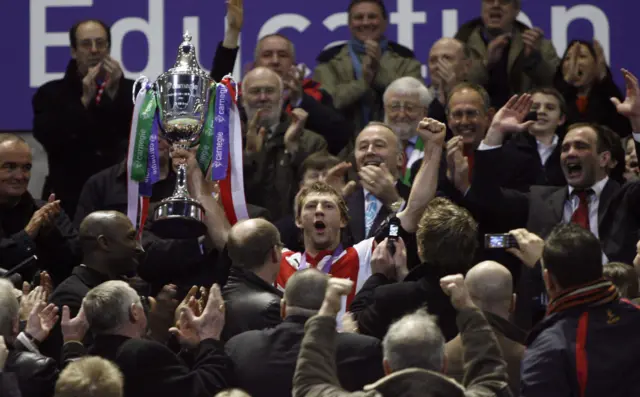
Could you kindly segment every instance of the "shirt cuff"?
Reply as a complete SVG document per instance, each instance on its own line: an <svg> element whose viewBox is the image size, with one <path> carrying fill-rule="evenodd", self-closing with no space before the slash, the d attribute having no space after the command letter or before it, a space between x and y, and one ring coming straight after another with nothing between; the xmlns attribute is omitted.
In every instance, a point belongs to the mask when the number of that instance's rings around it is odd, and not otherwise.
<svg viewBox="0 0 640 397"><path fill-rule="evenodd" d="M24 332L20 332L18 335L17 339L25 348L34 353L39 354L40 354L40 352L38 348L29 339Z"/></svg>
<svg viewBox="0 0 640 397"><path fill-rule="evenodd" d="M640 132L633 132L633 137L635 141L640 143Z"/></svg>
<svg viewBox="0 0 640 397"><path fill-rule="evenodd" d="M477 150L482 151L496 149L501 147L503 145L487 145L483 140L479 146L478 146Z"/></svg>

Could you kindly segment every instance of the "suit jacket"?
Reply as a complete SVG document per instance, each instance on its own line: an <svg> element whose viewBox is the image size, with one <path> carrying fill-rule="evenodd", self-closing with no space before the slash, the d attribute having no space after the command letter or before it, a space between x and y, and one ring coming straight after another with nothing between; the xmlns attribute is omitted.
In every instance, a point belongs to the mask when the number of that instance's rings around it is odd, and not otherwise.
<svg viewBox="0 0 640 397"><path fill-rule="evenodd" d="M528 193L501 188L493 176L502 163L502 147L493 150L476 151L476 161L474 178L466 199L472 201L478 206L509 220L512 229L523 227L545 239L557 224L563 222L564 204L568 197L568 186L532 186ZM640 222L640 208L637 204L640 199L640 182L632 182L621 186L610 178L604 188L599 199L598 220L599 238L602 244L603 251L609 260L631 263L636 254L636 244L639 238ZM523 269L523 276L518 291L520 297L516 314L516 322L520 327L528 329L544 315L544 307L540 307L537 297L545 291L541 278L539 266L533 269Z"/></svg>
<svg viewBox="0 0 640 397"><path fill-rule="evenodd" d="M252 272L233 265L230 271L229 279L221 292L225 301L225 324L221 339L227 341L232 337L243 332L273 327L281 323L280 304L282 293L272 285L267 283Z"/></svg>
<svg viewBox="0 0 640 397"><path fill-rule="evenodd" d="M304 336L304 327L307 317L301 316L290 316L273 329L249 331L238 335L227 342L225 348L234 366L236 386L246 391L253 397L290 397L292 392L292 383L301 343ZM381 344L378 339L360 334L340 333L337 339L337 351L336 360L340 382L345 389L351 391L359 390L365 385L373 382L384 376L382 365L382 353Z"/></svg>
<svg viewBox="0 0 640 397"><path fill-rule="evenodd" d="M349 225L351 234L355 243L359 242L367 238L373 237L378 229L382 224L392 213L386 206L382 205L367 236L365 233L365 204L364 189L360 186L346 199L350 218ZM396 188L398 193L405 201L409 198L410 188L400 181L397 181Z"/></svg>
<svg viewBox="0 0 640 397"><path fill-rule="evenodd" d="M221 342L211 339L202 340L189 356L184 358L192 363L188 366L183 359L175 354L165 346L157 342L141 339L133 339L119 335L97 335L93 346L88 350L78 343L66 343L63 348L63 362L67 363L88 354L101 357L114 362L122 372L125 381L124 397L152 396L175 396L210 397L227 387L232 371L231 364L223 349Z"/></svg>
<svg viewBox="0 0 640 397"><path fill-rule="evenodd" d="M426 307L430 313L438 317L438 323L446 340L451 340L457 335L456 312L447 296L440 287L439 280L447 273L430 264L423 264L412 269L403 282L393 282L383 275L378 273L371 276L365 283L352 302L350 309L358 321L358 326L361 333L383 339L390 325L404 315L411 313L421 308Z"/></svg>
<svg viewBox="0 0 640 397"><path fill-rule="evenodd" d="M484 315L493 330L507 365L507 370L509 377L509 384L513 396L518 396L520 389L520 370L525 348L524 344L526 337L526 333L507 320L489 312L484 311ZM465 351L460 333L454 339L448 342L445 346L445 353L447 360L446 374L461 383L463 382L465 373L464 368L464 355Z"/></svg>
<svg viewBox="0 0 640 397"><path fill-rule="evenodd" d="M2 372L14 375L22 397L31 397L52 396L59 373L58 367L55 360L29 351L20 351L9 346L10 350ZM5 396L2 392L1 396ZM0 391L4 392L1 388Z"/></svg>

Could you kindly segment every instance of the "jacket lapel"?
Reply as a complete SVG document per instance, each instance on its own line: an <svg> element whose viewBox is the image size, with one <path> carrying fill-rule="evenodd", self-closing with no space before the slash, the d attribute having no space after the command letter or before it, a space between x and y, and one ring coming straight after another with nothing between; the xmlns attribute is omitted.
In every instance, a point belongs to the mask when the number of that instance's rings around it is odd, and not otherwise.
<svg viewBox="0 0 640 397"><path fill-rule="evenodd" d="M612 198L616 192L620 189L620 185L615 181L610 178L605 185L599 199L598 214L598 228L600 228L607 212L610 203Z"/></svg>
<svg viewBox="0 0 640 397"><path fill-rule="evenodd" d="M553 212L554 218L554 223L559 223L563 221L564 206L567 199L568 193L568 187L565 187L557 190L552 193L549 198L549 204Z"/></svg>
<svg viewBox="0 0 640 397"><path fill-rule="evenodd" d="M362 187L360 187L355 191L353 192L348 201L348 206L350 218L349 225L354 242L357 243L364 239L365 228L364 197L364 191Z"/></svg>

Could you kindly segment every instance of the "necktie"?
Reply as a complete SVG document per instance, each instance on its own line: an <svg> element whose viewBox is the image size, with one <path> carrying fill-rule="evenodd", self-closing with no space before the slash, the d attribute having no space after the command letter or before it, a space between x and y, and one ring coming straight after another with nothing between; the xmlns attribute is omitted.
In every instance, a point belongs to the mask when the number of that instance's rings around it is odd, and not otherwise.
<svg viewBox="0 0 640 397"><path fill-rule="evenodd" d="M587 230L590 230L588 197L592 190L588 189L590 190L574 191L574 193L579 199L579 204L577 208L574 212L571 218L571 222L579 225Z"/></svg>
<svg viewBox="0 0 640 397"><path fill-rule="evenodd" d="M372 227L378 211L378 201L376 197L371 193L367 193L365 197L365 238L368 237L370 231Z"/></svg>

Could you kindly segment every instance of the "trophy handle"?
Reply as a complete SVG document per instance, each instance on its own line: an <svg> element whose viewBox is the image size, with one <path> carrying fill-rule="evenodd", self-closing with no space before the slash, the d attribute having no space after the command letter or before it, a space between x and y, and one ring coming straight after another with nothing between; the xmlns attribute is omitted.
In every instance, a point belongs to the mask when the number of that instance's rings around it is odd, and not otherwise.
<svg viewBox="0 0 640 397"><path fill-rule="evenodd" d="M136 89L139 83L141 84L141 88L147 86L149 82L149 79L145 76L139 76L134 82L132 89L132 100L135 106L136 100L136 93L137 95Z"/></svg>

